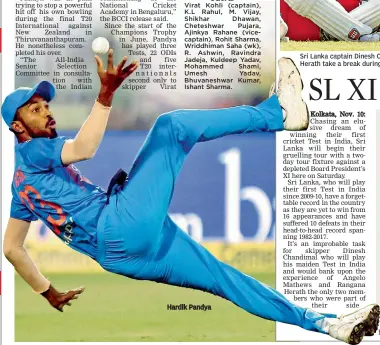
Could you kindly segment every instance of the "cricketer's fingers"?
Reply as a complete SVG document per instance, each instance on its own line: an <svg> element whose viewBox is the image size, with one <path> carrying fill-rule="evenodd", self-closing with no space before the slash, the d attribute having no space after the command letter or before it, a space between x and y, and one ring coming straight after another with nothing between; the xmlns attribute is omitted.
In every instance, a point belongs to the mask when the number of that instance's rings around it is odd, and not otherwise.
<svg viewBox="0 0 380 345"><path fill-rule="evenodd" d="M122 60L117 67L117 71L118 73L122 72L124 65L128 58L127 56L124 56Z"/></svg>
<svg viewBox="0 0 380 345"><path fill-rule="evenodd" d="M132 74L138 67L139 65L137 61L133 61L133 62L122 70L123 74L122 73L123 78L125 78Z"/></svg>
<svg viewBox="0 0 380 345"><path fill-rule="evenodd" d="M83 292L85 288L83 287L81 287L70 291L65 294L65 300L69 301L73 299L74 299L75 296L77 300L79 294L83 293Z"/></svg>
<svg viewBox="0 0 380 345"><path fill-rule="evenodd" d="M113 67L114 69L113 60L113 49L110 49L108 53L108 63L107 72L112 72Z"/></svg>
<svg viewBox="0 0 380 345"><path fill-rule="evenodd" d="M83 286L81 287L80 287L76 289L72 290L77 294L79 294L83 293L84 289L85 291L85 287Z"/></svg>
<svg viewBox="0 0 380 345"><path fill-rule="evenodd" d="M66 304L71 305L70 301L74 299L78 299L78 295L82 293L84 291L84 287L82 287L66 292L68 293L63 294L60 301L62 306Z"/></svg>
<svg viewBox="0 0 380 345"><path fill-rule="evenodd" d="M96 55L95 58L97 65L97 71L100 76L104 71L103 63L100 57Z"/></svg>

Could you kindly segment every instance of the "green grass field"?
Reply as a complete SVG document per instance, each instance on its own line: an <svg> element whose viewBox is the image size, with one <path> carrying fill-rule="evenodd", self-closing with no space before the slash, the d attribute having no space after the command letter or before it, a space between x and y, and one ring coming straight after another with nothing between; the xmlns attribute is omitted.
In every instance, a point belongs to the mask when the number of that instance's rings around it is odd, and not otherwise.
<svg viewBox="0 0 380 345"><path fill-rule="evenodd" d="M86 291L69 307L65 306L65 312L61 313L51 308L43 298L33 293L18 275L15 279L15 340L32 342L39 341L61 342L82 341L104 342L109 341L207 341L261 341L270 342L275 340L275 324L251 315L227 301L207 293L149 282L137 281L106 273L97 273L93 274L54 274L47 275L58 289L65 290L85 285ZM208 304L212 306L212 311L167 311L167 303L176 304ZM255 274L257 279L274 287L274 274Z"/></svg>
<svg viewBox="0 0 380 345"><path fill-rule="evenodd" d="M281 51L380 51L380 42L368 42L364 43L350 42L342 42L328 41L324 42L316 41L303 42L291 41L287 43L281 42Z"/></svg>

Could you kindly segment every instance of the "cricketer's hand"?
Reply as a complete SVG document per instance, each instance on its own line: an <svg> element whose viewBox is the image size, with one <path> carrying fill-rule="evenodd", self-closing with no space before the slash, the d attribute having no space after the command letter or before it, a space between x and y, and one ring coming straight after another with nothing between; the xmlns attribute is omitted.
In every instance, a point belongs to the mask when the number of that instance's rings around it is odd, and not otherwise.
<svg viewBox="0 0 380 345"><path fill-rule="evenodd" d="M78 299L78 295L82 293L83 292L85 288L83 287L68 291L64 293L61 293L55 289L51 284L49 288L49 289L41 294L43 296L47 299L51 306L58 310L58 311L63 312L63 307L66 305L71 306L71 301L75 299Z"/></svg>
<svg viewBox="0 0 380 345"><path fill-rule="evenodd" d="M127 60L126 55L121 61L118 66L114 66L113 61L113 49L110 49L108 53L108 63L107 70L104 70L103 63L99 56L95 56L97 64L97 71L100 79L101 87L98 99L103 105L107 106L111 105L113 96L115 92L128 76L132 74L136 70L138 66L138 61L132 61L132 63L125 67L124 66Z"/></svg>

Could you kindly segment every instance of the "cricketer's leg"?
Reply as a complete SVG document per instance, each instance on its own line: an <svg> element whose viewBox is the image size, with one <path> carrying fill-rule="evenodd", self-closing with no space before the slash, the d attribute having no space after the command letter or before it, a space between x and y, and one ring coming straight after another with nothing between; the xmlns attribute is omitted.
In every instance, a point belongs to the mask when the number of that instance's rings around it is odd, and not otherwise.
<svg viewBox="0 0 380 345"><path fill-rule="evenodd" d="M374 29L380 26L380 0L369 0L350 12L350 15L358 21Z"/></svg>
<svg viewBox="0 0 380 345"><path fill-rule="evenodd" d="M111 197L100 218L98 228L98 262L102 265L110 263L106 260L117 260L127 255L138 255L146 258L154 251L163 235L162 230L172 196L175 182L187 155L196 143L215 139L226 135L262 131L275 131L284 129L282 108L276 95L274 95L256 107L248 106L240 106L232 108L209 110L178 110L159 116L155 124L150 131L131 168L128 181L123 187L121 191Z"/></svg>
<svg viewBox="0 0 380 345"><path fill-rule="evenodd" d="M326 333L320 326L320 321L326 317L336 318L336 315L323 315L293 304L277 291L230 266L218 260L209 252L185 233L167 216L164 222L162 231L165 235L160 241L155 251L149 259L140 258L131 260L115 267L115 273L131 276L131 265L134 266L133 278L152 281L177 286L196 289L214 294L230 301L250 313L266 319L296 325L308 330Z"/></svg>
<svg viewBox="0 0 380 345"><path fill-rule="evenodd" d="M161 230L168 211L173 192L174 185L184 161L187 155L196 143L215 139L226 135L262 131L296 130L306 129L308 125L308 110L301 96L302 82L297 68L290 59L283 58L279 60L280 72L278 91L278 97L274 95L256 107L248 106L240 106L232 108L208 110L179 110L162 115L157 120L148 135L130 170L129 180L119 193L110 198L110 203L103 212L99 224L99 253L104 253L105 248L120 246L124 248L126 255L145 255L154 249L162 235Z"/></svg>
<svg viewBox="0 0 380 345"><path fill-rule="evenodd" d="M348 41L368 40L379 41L380 37L378 34L372 34L373 29L369 26L362 23L356 19L344 9L344 7L334 0L285 0L288 5L296 12L300 15L309 19L321 28L339 40Z"/></svg>

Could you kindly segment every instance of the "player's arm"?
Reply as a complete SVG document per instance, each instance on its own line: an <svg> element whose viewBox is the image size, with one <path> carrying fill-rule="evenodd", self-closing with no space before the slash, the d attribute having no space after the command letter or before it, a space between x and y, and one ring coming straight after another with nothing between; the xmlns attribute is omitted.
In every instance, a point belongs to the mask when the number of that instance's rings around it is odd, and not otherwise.
<svg viewBox="0 0 380 345"><path fill-rule="evenodd" d="M111 49L108 54L108 63L107 70L104 70L102 60L97 56L95 57L97 64L97 69L101 85L99 94L90 114L82 126L74 140L67 140L62 149L61 158L63 164L67 165L92 158L95 154L102 140L107 124L111 108L113 98L116 91L126 78L134 72L138 68L138 63L134 60L129 66L123 67L128 57L124 57L118 66L113 66L113 50Z"/></svg>
<svg viewBox="0 0 380 345"><path fill-rule="evenodd" d="M77 295L83 292L84 288L73 290L63 294L54 289L49 280L43 276L29 255L24 246L24 242L30 226L30 222L13 218L10 218L6 229L4 238L3 247L4 254L8 260L19 274L31 287L35 292L43 295L53 307L63 312L64 305L70 305L70 301L77 298Z"/></svg>

